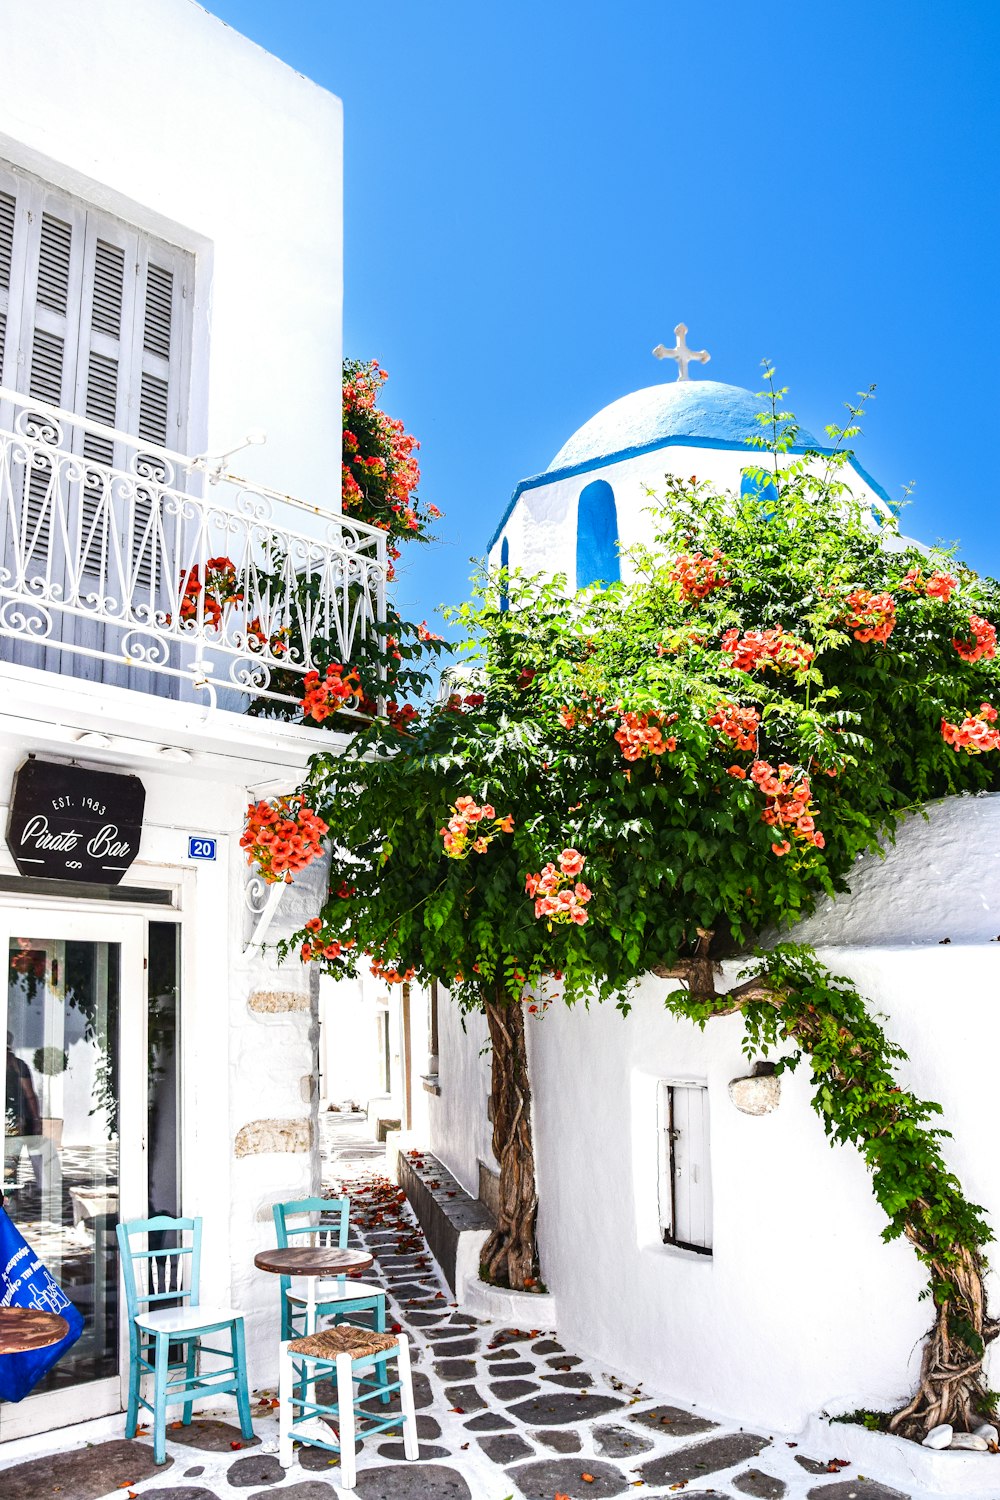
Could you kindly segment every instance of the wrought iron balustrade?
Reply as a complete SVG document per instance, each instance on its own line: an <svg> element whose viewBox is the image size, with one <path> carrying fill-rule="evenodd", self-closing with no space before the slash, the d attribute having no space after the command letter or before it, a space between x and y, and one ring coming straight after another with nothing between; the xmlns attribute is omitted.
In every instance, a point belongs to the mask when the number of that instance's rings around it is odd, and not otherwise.
<svg viewBox="0 0 1000 1500"><path fill-rule="evenodd" d="M385 616L386 552L384 532L213 470L209 465L0 387L0 658L74 676L232 708L281 713L301 698L300 677L326 662L312 660L313 641L322 640L324 657L350 663ZM340 485L339 464L331 471L331 484Z"/></svg>

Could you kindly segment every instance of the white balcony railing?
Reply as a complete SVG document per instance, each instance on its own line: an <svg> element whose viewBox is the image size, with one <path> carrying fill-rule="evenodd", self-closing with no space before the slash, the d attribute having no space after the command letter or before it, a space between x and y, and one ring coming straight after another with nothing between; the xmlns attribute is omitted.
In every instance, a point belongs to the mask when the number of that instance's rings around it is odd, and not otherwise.
<svg viewBox="0 0 1000 1500"><path fill-rule="evenodd" d="M350 663L385 615L386 550L383 532L216 471L208 465L0 387L0 657L20 664L236 709L280 713L301 698L300 677L330 660ZM331 463L331 486L340 486L339 462Z"/></svg>

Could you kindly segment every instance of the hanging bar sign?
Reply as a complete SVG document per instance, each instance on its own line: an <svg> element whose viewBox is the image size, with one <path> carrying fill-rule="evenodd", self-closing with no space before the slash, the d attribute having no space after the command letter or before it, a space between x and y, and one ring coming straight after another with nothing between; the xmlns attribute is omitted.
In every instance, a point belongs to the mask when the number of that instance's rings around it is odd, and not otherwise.
<svg viewBox="0 0 1000 1500"><path fill-rule="evenodd" d="M136 776L29 758L15 775L6 833L7 844L21 875L117 885L137 856L146 794L142 782Z"/></svg>

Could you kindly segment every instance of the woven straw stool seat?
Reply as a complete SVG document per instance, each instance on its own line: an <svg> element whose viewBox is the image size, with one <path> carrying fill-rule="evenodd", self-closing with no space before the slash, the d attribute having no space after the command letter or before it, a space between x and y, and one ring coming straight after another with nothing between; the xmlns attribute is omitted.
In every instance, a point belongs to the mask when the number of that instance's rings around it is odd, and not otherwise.
<svg viewBox="0 0 1000 1500"><path fill-rule="evenodd" d="M398 1342L395 1335L378 1333L371 1330L346 1323L342 1323L334 1327L322 1330L310 1335L292 1340L288 1346L291 1353L335 1361L338 1355L347 1354L353 1359L369 1357L395 1348Z"/></svg>

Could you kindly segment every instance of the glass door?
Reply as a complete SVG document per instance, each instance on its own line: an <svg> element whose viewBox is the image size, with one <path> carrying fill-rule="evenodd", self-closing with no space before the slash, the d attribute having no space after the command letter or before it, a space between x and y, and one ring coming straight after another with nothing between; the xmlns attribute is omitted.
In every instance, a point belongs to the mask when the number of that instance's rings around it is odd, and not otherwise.
<svg viewBox="0 0 1000 1500"><path fill-rule="evenodd" d="M115 1227L120 1217L145 1216L149 1199L147 1158L148 1078L162 1071L155 1058L150 1069L147 1046L159 1042L149 1021L152 984L146 985L147 923L142 917L76 910L0 908L0 941L7 956L6 985L0 985L0 1016L6 1041L3 1189L7 1212L85 1319L84 1332L28 1398L17 1404L0 1403L0 1440L121 1410L126 1362ZM169 981L158 962L156 1014L163 1011Z"/></svg>

